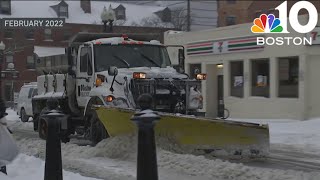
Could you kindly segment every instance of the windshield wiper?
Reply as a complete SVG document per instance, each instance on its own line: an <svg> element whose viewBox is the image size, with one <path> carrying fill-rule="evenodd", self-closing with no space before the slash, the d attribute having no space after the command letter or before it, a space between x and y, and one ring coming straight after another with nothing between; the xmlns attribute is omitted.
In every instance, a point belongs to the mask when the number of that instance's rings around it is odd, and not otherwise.
<svg viewBox="0 0 320 180"><path fill-rule="evenodd" d="M142 53L143 52L138 51L139 54L150 62L157 66L158 67L160 67L153 59L149 57Z"/></svg>
<svg viewBox="0 0 320 180"><path fill-rule="evenodd" d="M112 54L113 56L114 57L121 61L122 62L128 67L126 68L130 68L130 64L124 59L123 59L116 55Z"/></svg>

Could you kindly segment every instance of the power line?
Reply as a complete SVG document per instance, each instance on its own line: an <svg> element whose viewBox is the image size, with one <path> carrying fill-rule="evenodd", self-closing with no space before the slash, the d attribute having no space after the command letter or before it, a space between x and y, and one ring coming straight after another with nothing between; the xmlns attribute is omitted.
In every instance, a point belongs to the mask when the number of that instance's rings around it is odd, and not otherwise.
<svg viewBox="0 0 320 180"><path fill-rule="evenodd" d="M187 3L185 2L179 2L175 3L166 5L164 5L168 7L169 6L180 4Z"/></svg>
<svg viewBox="0 0 320 180"><path fill-rule="evenodd" d="M208 11L217 12L217 10L212 10L199 8L193 8L191 9L195 10Z"/></svg>
<svg viewBox="0 0 320 180"><path fill-rule="evenodd" d="M219 17L207 17L195 16L191 15L192 18L207 19L217 19Z"/></svg>
<svg viewBox="0 0 320 180"><path fill-rule="evenodd" d="M191 19L190 14L191 16L191 10L190 6L191 8L190 1L191 0L187 0L187 11L188 9L187 14L187 31L190 31Z"/></svg>
<svg viewBox="0 0 320 180"><path fill-rule="evenodd" d="M215 27L216 25L211 24L213 25L206 24L192 23L192 25L206 26L211 27Z"/></svg>

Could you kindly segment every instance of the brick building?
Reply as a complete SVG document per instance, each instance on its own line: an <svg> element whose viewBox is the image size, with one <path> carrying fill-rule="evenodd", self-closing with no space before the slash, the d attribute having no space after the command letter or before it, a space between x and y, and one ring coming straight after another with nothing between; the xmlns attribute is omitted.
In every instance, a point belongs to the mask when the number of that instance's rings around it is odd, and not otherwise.
<svg viewBox="0 0 320 180"><path fill-rule="evenodd" d="M218 0L218 26L220 27L232 25L252 22L255 18L260 16L263 13L269 14L271 13L276 15L274 16L278 16L278 11L274 9L285 1L257 1L251 0L253 1L229 0ZM312 3L318 9L320 9L320 2L313 0L308 1ZM298 2L297 0L293 0L291 1L287 1L288 3L288 10L292 7L294 3ZM301 10L300 15L306 13L306 11L305 10Z"/></svg>
<svg viewBox="0 0 320 180"><path fill-rule="evenodd" d="M74 35L79 32L102 32L103 28L100 17L103 7L107 7L111 6L115 13L116 19L114 23L114 32L127 33L153 33L158 34L161 42L163 38L163 32L172 29L169 21L169 17L165 17L165 21L162 21L163 17L158 15L162 11L168 11L167 7L143 7L143 6L97 1L84 0L78 1L19 1L3 0L0 4L0 18L25 18L29 17L48 18L65 18L65 22L64 27L48 29L44 28L28 29L1 29L0 34L0 42L3 41L6 47L3 56L0 69L1 73L1 80L0 95L7 101L12 101L14 92L18 92L24 83L35 81L37 76L36 67L37 61L35 53L35 46L44 48L49 47L56 47L63 48L68 45L68 40ZM144 20L154 19L158 27L145 27ZM7 72L8 63L14 63L16 73ZM139 13L139 16L135 16L135 13Z"/></svg>

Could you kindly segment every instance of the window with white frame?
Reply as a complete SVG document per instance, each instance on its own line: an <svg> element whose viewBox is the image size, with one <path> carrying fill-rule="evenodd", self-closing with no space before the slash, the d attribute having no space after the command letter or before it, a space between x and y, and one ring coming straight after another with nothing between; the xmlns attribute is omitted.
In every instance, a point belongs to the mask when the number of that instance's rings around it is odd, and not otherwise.
<svg viewBox="0 0 320 180"><path fill-rule="evenodd" d="M230 64L230 83L231 81L230 88L230 95L236 97L240 97L241 99L244 95L244 84L243 61L231 61Z"/></svg>
<svg viewBox="0 0 320 180"><path fill-rule="evenodd" d="M68 6L60 6L59 9L59 17L68 17Z"/></svg>
<svg viewBox="0 0 320 180"><path fill-rule="evenodd" d="M298 98L299 96L298 86L299 82L299 57L287 57L285 58L279 58L278 61L278 74L279 78L278 93L278 97L285 98Z"/></svg>
<svg viewBox="0 0 320 180"><path fill-rule="evenodd" d="M251 94L253 96L269 97L270 89L270 83L269 63L269 59L254 59L256 60L251 60L252 81Z"/></svg>

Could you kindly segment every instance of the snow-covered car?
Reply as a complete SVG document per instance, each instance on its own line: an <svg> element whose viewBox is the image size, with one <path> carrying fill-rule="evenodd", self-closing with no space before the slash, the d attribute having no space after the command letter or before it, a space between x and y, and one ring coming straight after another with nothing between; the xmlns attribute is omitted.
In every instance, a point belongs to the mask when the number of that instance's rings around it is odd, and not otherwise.
<svg viewBox="0 0 320 180"><path fill-rule="evenodd" d="M33 83L28 83L23 85L20 90L17 102L17 112L20 117L22 122L26 122L30 119L29 118L33 116L32 105L32 97L36 95L37 93L37 83L35 82L31 82Z"/></svg>

